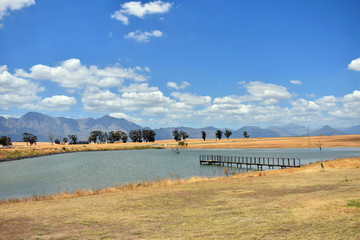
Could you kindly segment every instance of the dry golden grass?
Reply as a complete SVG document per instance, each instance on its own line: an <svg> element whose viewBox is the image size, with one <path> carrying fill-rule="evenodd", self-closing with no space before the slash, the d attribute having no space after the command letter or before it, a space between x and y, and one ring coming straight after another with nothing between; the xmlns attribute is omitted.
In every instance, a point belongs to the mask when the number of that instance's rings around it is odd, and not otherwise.
<svg viewBox="0 0 360 240"><path fill-rule="evenodd" d="M186 139L187 144L186 148L199 149L217 149L240 148L318 148L320 143L323 148L332 147L360 147L360 135L342 135L340 136L322 136L302 137L290 137L242 139L224 139L216 141L215 139L208 139L204 141L201 139ZM6 148L0 149L0 161L5 160L17 159L27 157L41 156L45 155L72 152L85 151L125 150L129 149L164 148L174 148L178 147L178 143L173 140L160 140L153 143L134 143L130 142L126 143L104 144L69 145L52 145L49 143L38 143L34 146L28 146L24 143L14 143L14 148Z"/></svg>
<svg viewBox="0 0 360 240"><path fill-rule="evenodd" d="M171 184L169 180L163 184L138 185L119 191L110 189L107 193L80 197L60 198L48 201L33 201L0 205L0 239L221 239L360 239L360 157L324 162L325 171L316 163L299 168L247 173L226 178L206 179L197 179Z"/></svg>

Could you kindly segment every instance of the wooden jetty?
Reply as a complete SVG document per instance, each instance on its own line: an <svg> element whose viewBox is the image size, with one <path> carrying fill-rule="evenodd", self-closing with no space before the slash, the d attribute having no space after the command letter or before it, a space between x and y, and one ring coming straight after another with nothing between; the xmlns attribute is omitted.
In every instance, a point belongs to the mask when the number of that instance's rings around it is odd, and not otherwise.
<svg viewBox="0 0 360 240"><path fill-rule="evenodd" d="M255 157L247 157L231 156L209 155L199 155L200 164L209 164L220 165L224 166L225 164L228 166L236 165L238 167L242 168L243 164L247 168L253 166L257 166L257 170L262 170L264 165L270 168L278 167L282 168L295 167L300 167L300 158L277 158Z"/></svg>

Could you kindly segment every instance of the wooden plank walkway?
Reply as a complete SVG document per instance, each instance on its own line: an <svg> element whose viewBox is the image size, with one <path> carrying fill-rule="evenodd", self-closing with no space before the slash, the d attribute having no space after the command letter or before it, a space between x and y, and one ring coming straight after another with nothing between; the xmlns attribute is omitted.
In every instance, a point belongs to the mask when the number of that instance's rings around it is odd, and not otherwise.
<svg viewBox="0 0 360 240"><path fill-rule="evenodd" d="M246 157L232 156L210 155L199 155L200 164L209 164L220 165L224 166L225 164L228 166L236 165L238 167L242 168L243 164L247 168L253 166L257 166L257 170L262 170L264 166L268 166L270 170L270 168L278 167L282 168L295 167L300 167L300 158L277 158L255 157Z"/></svg>

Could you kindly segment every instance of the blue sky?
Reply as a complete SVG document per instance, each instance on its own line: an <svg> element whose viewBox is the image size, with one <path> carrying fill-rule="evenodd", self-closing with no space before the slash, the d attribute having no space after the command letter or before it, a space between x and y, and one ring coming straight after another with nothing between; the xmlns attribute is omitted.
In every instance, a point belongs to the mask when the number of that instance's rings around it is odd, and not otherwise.
<svg viewBox="0 0 360 240"><path fill-rule="evenodd" d="M360 107L360 1L352 0L272 0L241 0L207 1L201 0L163 1L61 0L0 0L0 95L2 100L0 115L18 117L29 111L37 111L53 116L62 116L74 118L100 117L107 114L132 121L144 126L154 127L181 126L203 127L209 125L236 129L246 125L266 126L293 123L314 126L330 125L335 127L359 125Z"/></svg>

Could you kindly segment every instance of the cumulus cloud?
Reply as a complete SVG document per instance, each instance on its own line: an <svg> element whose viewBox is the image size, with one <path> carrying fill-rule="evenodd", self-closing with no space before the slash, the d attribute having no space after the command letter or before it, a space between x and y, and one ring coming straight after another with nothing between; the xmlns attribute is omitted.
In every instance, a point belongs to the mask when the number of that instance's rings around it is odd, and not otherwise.
<svg viewBox="0 0 360 240"><path fill-rule="evenodd" d="M72 105L76 104L76 100L74 97L70 97L62 95L57 95L49 97L42 99L37 94L41 92L45 91L45 88L29 80L14 76L7 71L7 66L0 66L0 97L2 100L2 108L7 109L10 107L15 107L28 109L45 110L53 110L64 111L69 109Z"/></svg>
<svg viewBox="0 0 360 240"><path fill-rule="evenodd" d="M141 114L149 116L155 115L158 113L158 109L167 109L163 113L169 114L173 112L180 111L192 110L192 107L182 102L178 102L166 96L156 87L151 87L146 83L141 84L132 84L129 86L125 86L119 89L119 93L114 93L108 90L103 89L103 90L96 87L90 87L86 89L83 95L82 100L85 110L100 112L126 112L141 111Z"/></svg>
<svg viewBox="0 0 360 240"><path fill-rule="evenodd" d="M80 101L70 95L76 93L81 97L81 102L85 111L105 113L115 117L122 117L134 122L158 125L163 124L175 125L179 123L190 122L197 124L235 124L233 125L282 123L297 122L346 121L352 123L358 121L360 105L360 91L356 90L343 96L334 96L330 95L317 98L313 95L311 100L298 98L296 94L290 94L286 88L277 84L261 82L247 82L239 83L246 92L245 94L220 96L213 99L209 96L199 96L195 93L176 91L166 96L157 86L152 86L146 81L150 78L143 74L151 70L147 67L124 68L118 65L109 67L101 68L97 66L84 66L79 59L69 59L56 66L50 66L39 64L31 67L29 73L22 69L18 69L15 74L9 73L6 66L0 66L0 96L3 100L2 109L11 107L35 109L66 111ZM56 82L68 92L70 96L58 95L41 98L38 93L46 89L39 84L47 80ZM167 87L179 90L189 86L189 82L167 82Z"/></svg>
<svg viewBox="0 0 360 240"><path fill-rule="evenodd" d="M25 7L30 7L30 6L35 4L35 1L33 0L1 0L0 3L0 21L2 21L4 17L5 16L9 14L9 11L19 10ZM0 25L1 26L2 26L1 22Z"/></svg>
<svg viewBox="0 0 360 240"><path fill-rule="evenodd" d="M338 99L337 101L336 97L332 96L325 96L323 97L322 97L316 100L315 103L322 107L323 110L332 108L337 106Z"/></svg>
<svg viewBox="0 0 360 240"><path fill-rule="evenodd" d="M56 95L54 96L45 98L38 102L34 103L24 104L24 108L40 110L55 111L64 111L69 110L71 106L75 105L77 102L75 98L74 97L70 97L63 95Z"/></svg>
<svg viewBox="0 0 360 240"><path fill-rule="evenodd" d="M167 87L169 88L173 88L177 90L184 89L189 86L190 86L190 83L189 83L185 81L183 81L179 86L177 83L173 82L169 81L171 82L167 82Z"/></svg>
<svg viewBox="0 0 360 240"><path fill-rule="evenodd" d="M339 108L335 110L329 113L340 118L354 119L358 119L356 120L359 121L360 115L360 91L356 90L349 94L345 95L344 97L339 100L343 105Z"/></svg>
<svg viewBox="0 0 360 240"><path fill-rule="evenodd" d="M178 99L186 104L195 106L202 105L207 105L211 104L211 102L212 98L209 96L198 96L194 94L188 93L184 93L174 92L170 95L172 96L177 99Z"/></svg>
<svg viewBox="0 0 360 240"><path fill-rule="evenodd" d="M80 60L75 58L64 61L58 66L52 67L40 64L32 66L29 73L22 69L16 70L16 76L41 80L49 80L58 83L61 87L79 89L87 85L91 85L101 87L114 87L119 86L123 83L124 79L128 79L139 82L148 81L148 76L138 73L138 68L123 68L119 66L107 67L101 69L96 66L92 66L88 67L81 64Z"/></svg>
<svg viewBox="0 0 360 240"><path fill-rule="evenodd" d="M360 71L360 58L357 58L353 60L349 63L351 64L348 64L348 69L358 71Z"/></svg>
<svg viewBox="0 0 360 240"><path fill-rule="evenodd" d="M172 7L173 3L165 2L158 0L159 1L155 1L143 4L139 1L138 2L134 1L127 2L121 5L121 9L116 11L112 14L111 13L111 18L116 19L122 22L124 23L122 24L128 25L129 23L129 18L130 16L134 16L139 18L143 18L147 15L156 14L162 14L167 13L170 9Z"/></svg>
<svg viewBox="0 0 360 240"><path fill-rule="evenodd" d="M278 85L269 83L265 83L256 81L254 82L250 82L245 86L247 90L251 95L263 98L285 99L287 99L291 97L291 95L287 90L285 87Z"/></svg>
<svg viewBox="0 0 360 240"><path fill-rule="evenodd" d="M2 103L0 108L7 109L10 107L22 107L27 103L39 100L41 98L36 94L45 90L45 89L37 84L32 82L32 81L17 77L9 73L6 65L4 66L0 66L0 96Z"/></svg>
<svg viewBox="0 0 360 240"><path fill-rule="evenodd" d="M151 37L162 37L163 35L163 33L161 31L157 30L155 30L151 32L143 32L140 30L136 30L138 31L128 33L128 34L123 37L130 39L134 39L139 42L148 42Z"/></svg>

